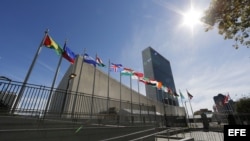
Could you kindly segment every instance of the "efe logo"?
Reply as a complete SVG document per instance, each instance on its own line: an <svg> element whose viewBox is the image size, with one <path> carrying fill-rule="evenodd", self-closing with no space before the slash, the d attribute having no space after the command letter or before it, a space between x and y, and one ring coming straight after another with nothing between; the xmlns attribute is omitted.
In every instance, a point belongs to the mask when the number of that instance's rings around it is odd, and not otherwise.
<svg viewBox="0 0 250 141"><path fill-rule="evenodd" d="M224 141L228 141L234 139L240 139L240 141L249 141L250 133L249 134L250 130L250 125L224 125Z"/></svg>
<svg viewBox="0 0 250 141"><path fill-rule="evenodd" d="M246 136L246 129L228 129L228 136Z"/></svg>

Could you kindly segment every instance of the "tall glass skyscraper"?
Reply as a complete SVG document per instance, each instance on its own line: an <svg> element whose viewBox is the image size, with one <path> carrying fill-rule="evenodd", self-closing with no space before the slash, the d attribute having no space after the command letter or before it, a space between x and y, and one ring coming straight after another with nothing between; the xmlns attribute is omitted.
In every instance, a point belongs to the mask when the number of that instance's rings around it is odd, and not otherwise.
<svg viewBox="0 0 250 141"><path fill-rule="evenodd" d="M171 63L160 54L152 48L150 46L142 51L143 66L144 72L145 77L147 78L156 80L162 83L162 85L168 87L174 92L176 92L176 90L173 76L170 64ZM178 99L174 97L174 96L167 93L162 90L159 90L155 87L149 86L151 85L146 85L146 96L147 96L153 99L166 103L166 104L179 106Z"/></svg>

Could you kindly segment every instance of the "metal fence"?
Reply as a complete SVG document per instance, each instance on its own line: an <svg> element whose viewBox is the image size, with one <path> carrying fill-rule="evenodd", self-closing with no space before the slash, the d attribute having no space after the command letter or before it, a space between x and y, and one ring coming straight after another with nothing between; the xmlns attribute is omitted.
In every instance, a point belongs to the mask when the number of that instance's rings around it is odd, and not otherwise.
<svg viewBox="0 0 250 141"><path fill-rule="evenodd" d="M132 124L140 124L145 125L149 124L160 125L166 125L168 121L173 126L186 126L186 121L185 117L173 116L164 116L156 111L156 105L148 105L136 103L132 103L129 101L123 101L119 99L113 99L105 97L94 96L89 94L70 91L66 91L65 89L58 89L45 86L30 84L24 84L21 82L12 81L7 79L0 79L0 98L1 102L0 111L1 114L16 115L35 117L43 119L48 118L53 118L66 120L81 121L90 121L96 123L131 125ZM166 120L167 117L169 121Z"/></svg>
<svg viewBox="0 0 250 141"><path fill-rule="evenodd" d="M186 119L186 117L176 115L158 114L156 109L156 105L144 105L127 101L122 101L119 99L111 99L111 98L95 96L90 94L67 91L63 89L57 89L40 85L28 84L24 84L20 82L13 81L6 79L0 80L0 115L3 116L7 115L16 116L21 116L35 118L41 120L48 119L65 120L73 123L78 122L89 124L97 124L114 125L145 126L152 125L156 127L168 127L164 132L160 132L157 135L157 139L162 138L168 139L190 137L195 138L195 140L211 140L219 141L223 139L223 126L229 124L245 124L249 125L250 118L250 114L246 114L232 113L232 119L228 118L230 117L228 113L216 113L212 118L198 119ZM189 131L180 130L172 132L173 127L187 127ZM166 109L171 107L166 105Z"/></svg>

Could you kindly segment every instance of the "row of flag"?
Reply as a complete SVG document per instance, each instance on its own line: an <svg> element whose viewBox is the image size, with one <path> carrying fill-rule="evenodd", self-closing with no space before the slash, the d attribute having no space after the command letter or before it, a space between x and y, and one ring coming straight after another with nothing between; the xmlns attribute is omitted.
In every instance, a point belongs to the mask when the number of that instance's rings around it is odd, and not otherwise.
<svg viewBox="0 0 250 141"><path fill-rule="evenodd" d="M120 72L120 74L125 76L129 76L133 79L138 79L138 80L146 85L150 85L157 88L158 89L163 91L174 96L179 97L179 94L178 94L170 88L166 86L162 85L162 83L156 80L151 79L144 77L144 74L140 72L134 71L135 70L128 68L122 66L124 65L120 64L110 63L109 66L109 71L118 72ZM46 35L43 41L43 45L51 49L54 49L57 54L60 55L67 60L72 64L74 64L76 58L76 54L68 47L67 46L65 42L63 49L60 46L60 45L55 42L52 38L52 37L47 34ZM100 58L96 55L96 57L95 59L90 56L86 53L84 53L83 56L83 61L89 64L91 64L95 67L97 66L102 67L106 67L106 66ZM188 98L191 100L194 97L187 91ZM181 99L185 99L185 98L181 92L179 89L179 91Z"/></svg>
<svg viewBox="0 0 250 141"><path fill-rule="evenodd" d="M61 55L72 64L74 64L76 58L76 54L72 51L71 50L70 48L66 46L66 42L65 44L62 50L62 48L61 48L59 44L58 44L47 34L46 33L43 43L43 45L51 49L54 49L58 55Z"/></svg>

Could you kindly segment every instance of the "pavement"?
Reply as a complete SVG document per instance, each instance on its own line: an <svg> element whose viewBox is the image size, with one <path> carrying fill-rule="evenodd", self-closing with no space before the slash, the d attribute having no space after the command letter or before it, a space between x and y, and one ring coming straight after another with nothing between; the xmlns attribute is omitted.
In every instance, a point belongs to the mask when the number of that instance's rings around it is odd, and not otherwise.
<svg viewBox="0 0 250 141"><path fill-rule="evenodd" d="M189 139L192 139L200 141L224 141L224 136L223 132L213 132L209 131L211 132L195 131L191 131L193 132L189 132L173 135L169 137L157 137L156 136L155 141L179 141L181 140L190 141L188 140L193 141Z"/></svg>

